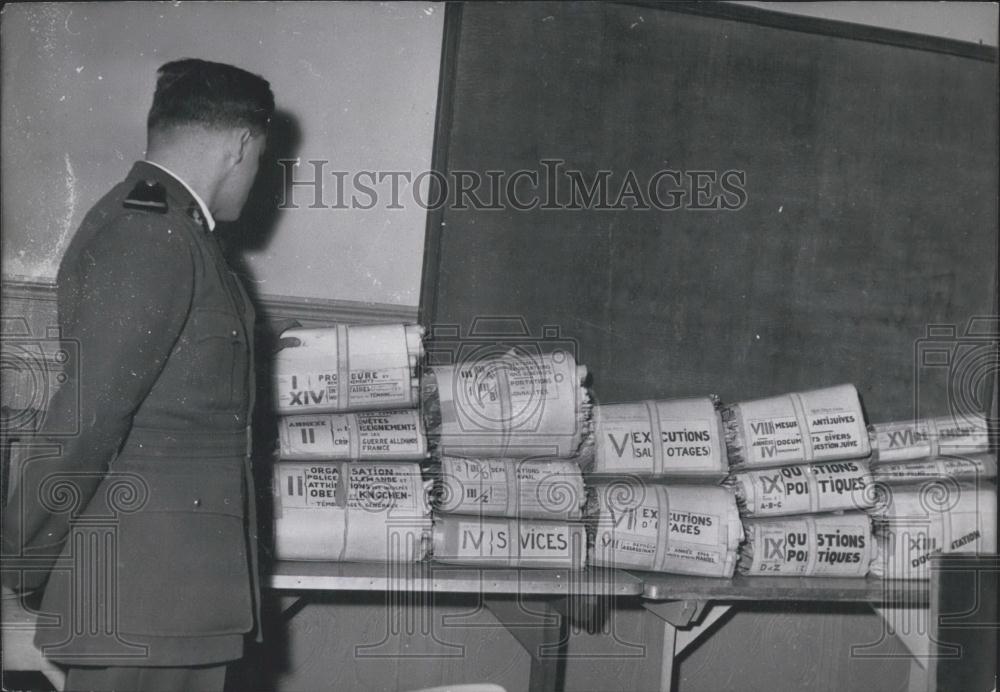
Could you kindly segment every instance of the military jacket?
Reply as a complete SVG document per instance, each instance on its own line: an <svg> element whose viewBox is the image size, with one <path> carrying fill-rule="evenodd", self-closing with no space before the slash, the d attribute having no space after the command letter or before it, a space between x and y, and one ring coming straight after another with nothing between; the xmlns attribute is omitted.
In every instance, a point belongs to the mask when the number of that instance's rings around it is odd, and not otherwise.
<svg viewBox="0 0 1000 692"><path fill-rule="evenodd" d="M231 272L191 193L168 172L138 161L124 182L115 187L89 212L63 258L58 277L59 321L63 338L74 342L78 357L67 364L67 382L51 400L38 441L54 445L27 462L4 514L4 559L17 556L22 583L37 585L47 580L36 642L51 659L78 665L196 665L240 658L245 636L259 620L254 499L249 462L249 418L253 403L252 331L253 309L237 277ZM78 434L67 437L46 436L48 430L67 430L77 421Z"/></svg>

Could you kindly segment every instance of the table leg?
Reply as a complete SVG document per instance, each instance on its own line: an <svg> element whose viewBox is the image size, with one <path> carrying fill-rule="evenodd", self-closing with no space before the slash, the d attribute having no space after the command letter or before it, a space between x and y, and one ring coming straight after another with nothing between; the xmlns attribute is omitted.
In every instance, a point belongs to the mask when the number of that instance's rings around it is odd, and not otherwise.
<svg viewBox="0 0 1000 692"><path fill-rule="evenodd" d="M663 630L662 646L660 651L659 692L670 692L672 689L677 631L676 627L665 619L662 626Z"/></svg>
<svg viewBox="0 0 1000 692"><path fill-rule="evenodd" d="M647 612L647 617L655 620L646 627L648 632L655 632L658 624L663 638L651 637L647 654L654 657L652 665L657 673L656 686L662 692L669 692L672 688L675 660L677 656L692 645L709 631L729 610L729 606L714 606L704 601L644 601L643 606Z"/></svg>
<svg viewBox="0 0 1000 692"><path fill-rule="evenodd" d="M561 616L548 600L498 599L485 599L486 606L524 648L531 657L531 663L528 689L532 692L557 692L562 689L565 677L566 651L566 618Z"/></svg>
<svg viewBox="0 0 1000 692"><path fill-rule="evenodd" d="M286 624L300 612L301 612L308 603L307 599L303 596L281 596L279 600L279 617L281 622Z"/></svg>
<svg viewBox="0 0 1000 692"><path fill-rule="evenodd" d="M685 629L678 629L675 645L674 654L676 657L692 646L705 636L722 618L731 612L731 605L708 604L703 610L699 620Z"/></svg>

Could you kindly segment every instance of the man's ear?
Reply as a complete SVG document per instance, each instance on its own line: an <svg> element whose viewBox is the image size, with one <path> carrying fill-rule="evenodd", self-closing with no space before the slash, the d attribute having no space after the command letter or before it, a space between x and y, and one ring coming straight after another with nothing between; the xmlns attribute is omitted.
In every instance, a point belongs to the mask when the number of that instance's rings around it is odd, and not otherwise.
<svg viewBox="0 0 1000 692"><path fill-rule="evenodd" d="M234 131L232 140L233 144L232 148L234 159L234 165L242 162L247 153L247 149L252 138L252 134L249 128L241 128Z"/></svg>

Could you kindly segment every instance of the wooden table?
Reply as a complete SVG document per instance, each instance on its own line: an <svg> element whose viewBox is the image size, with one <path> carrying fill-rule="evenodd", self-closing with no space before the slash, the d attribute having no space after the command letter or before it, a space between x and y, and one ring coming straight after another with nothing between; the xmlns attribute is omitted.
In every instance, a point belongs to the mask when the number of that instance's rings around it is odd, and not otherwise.
<svg viewBox="0 0 1000 692"><path fill-rule="evenodd" d="M662 621L663 634L660 655L660 690L671 690L675 658L710 631L732 607L740 602L864 603L873 607L926 608L929 604L930 583L918 581L890 581L874 578L770 577L746 577L738 575L731 579L717 579L643 572L630 572L643 582L643 606L650 615Z"/></svg>
<svg viewBox="0 0 1000 692"><path fill-rule="evenodd" d="M578 571L551 569L479 569L435 563L392 565L377 563L292 562L279 560L273 566L267 584L272 589L291 591L384 591L388 590L450 593L481 593L493 595L534 595L551 597L573 595L600 596L639 596L644 592L641 579L624 571L594 568Z"/></svg>
<svg viewBox="0 0 1000 692"><path fill-rule="evenodd" d="M485 604L531 656L530 691L559 690L564 674L568 598L601 600L619 597L640 599L647 617L655 618L657 626L648 629L663 635L645 643L654 658L660 690L671 690L675 657L711 630L734 604L745 601L855 603L925 608L928 603L928 582L891 582L873 578L855 579L768 577L740 577L719 579L593 568L579 572L545 569L473 569L434 563L401 565L313 562L276 562L267 583L272 590L295 593L298 597L283 613L290 618L308 602L310 592L379 591L398 595L443 593L480 594Z"/></svg>
<svg viewBox="0 0 1000 692"><path fill-rule="evenodd" d="M309 592L382 591L395 596L395 600L386 602L397 607L431 608L433 601L419 598L422 593L480 594L485 605L530 655L529 689L534 692L560 689L566 664L567 614L570 598L599 600L620 597L638 598L643 592L643 582L625 571L594 568L579 571L552 569L478 569L434 563L405 564L304 562L275 562L266 586L274 590L296 593L299 597L283 611L285 619L292 617L309 601Z"/></svg>

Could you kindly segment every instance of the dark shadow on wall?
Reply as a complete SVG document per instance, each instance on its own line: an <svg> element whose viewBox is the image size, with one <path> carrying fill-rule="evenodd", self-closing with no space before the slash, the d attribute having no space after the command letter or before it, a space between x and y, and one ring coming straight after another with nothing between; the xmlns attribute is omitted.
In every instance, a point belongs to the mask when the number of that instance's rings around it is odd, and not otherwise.
<svg viewBox="0 0 1000 692"><path fill-rule="evenodd" d="M279 206L284 195L284 180L278 160L295 158L301 145L301 130L297 116L289 112L278 110L272 119L266 149L254 184L240 218L236 221L219 225L219 229L230 261L237 270L247 278L251 278L246 272L240 257L240 253L264 249L270 242L275 228L284 211Z"/></svg>
<svg viewBox="0 0 1000 692"><path fill-rule="evenodd" d="M276 447L278 435L271 388L271 361L277 342L277 336L286 325L274 324L266 319L262 308L259 287L245 260L244 253L267 247L284 213L279 207L284 193L284 182L278 160L296 157L301 143L301 128L295 115L286 111L278 111L272 120L267 146L257 177L242 214L236 222L220 224L217 230L222 247L232 268L239 276L257 311L255 330L255 359L256 397L253 421L254 474L261 575L268 574L271 558L273 509L271 497L271 456ZM266 660L284 658L285 643L270 636L263 645L248 641L245 658L240 662L231 665L227 681L227 690L270 690L269 667L262 664ZM264 628L270 632L282 632L281 628L268 625L281 616L271 608L274 599L264 599Z"/></svg>

